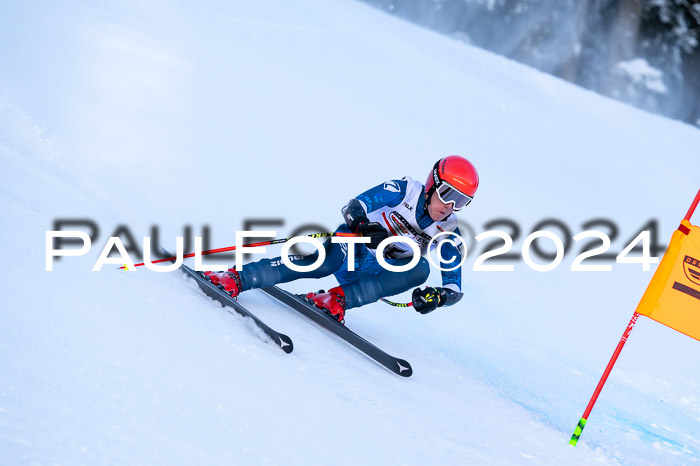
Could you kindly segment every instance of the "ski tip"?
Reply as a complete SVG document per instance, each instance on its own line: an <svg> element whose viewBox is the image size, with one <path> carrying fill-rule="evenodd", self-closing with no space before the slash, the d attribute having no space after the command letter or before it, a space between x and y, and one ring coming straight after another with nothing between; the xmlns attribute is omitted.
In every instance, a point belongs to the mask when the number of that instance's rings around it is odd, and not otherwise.
<svg viewBox="0 0 700 466"><path fill-rule="evenodd" d="M410 363L402 359L396 359L396 363L398 367L397 367L395 372L399 375L403 377L410 377L413 373L412 367L411 367Z"/></svg>
<svg viewBox="0 0 700 466"><path fill-rule="evenodd" d="M294 348L291 338L286 335L277 333L279 334L277 334L279 340L277 343L284 352L288 354L292 353Z"/></svg>

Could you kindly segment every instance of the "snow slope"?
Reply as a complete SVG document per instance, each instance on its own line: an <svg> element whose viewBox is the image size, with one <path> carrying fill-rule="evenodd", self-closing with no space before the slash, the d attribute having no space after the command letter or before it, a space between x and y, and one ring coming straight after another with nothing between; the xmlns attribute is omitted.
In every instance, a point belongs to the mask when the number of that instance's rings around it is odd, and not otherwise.
<svg viewBox="0 0 700 466"><path fill-rule="evenodd" d="M3 240L0 244L0 448L2 463L215 464L690 464L698 462L700 417L700 343L641 318L575 450L566 443L651 274L639 266L616 264L611 272L574 273L569 270L578 244L555 271L538 274L516 259L514 272L472 272L481 245L471 251L463 277L466 298L458 305L423 316L377 303L349 312L348 326L414 366L413 378L397 378L317 328L255 291L240 300L269 324L294 338L295 352L288 356L261 339L248 323L217 306L177 273L90 271L108 234L124 223L139 240L158 224L163 243L171 247L186 225L212 227L212 247L231 245L246 219L284 218L278 237L309 221L330 228L342 221L338 210L348 199L383 180L409 175L421 181L437 158L457 152L472 159L483 180L476 200L460 216L478 234L495 218L510 218L524 229L514 251L538 220L559 218L577 234L591 218L611 218L621 230L611 249L618 253L649 219L658 219L662 243L667 242L698 188L700 132L693 127L634 110L513 62L400 21L356 2L267 1L255 2L206 2L196 7L180 2L3 5L0 17L0 59L0 199ZM44 272L44 236L57 218L90 218L101 227L90 255L57 261L53 272ZM333 279L287 284L295 292L332 286Z"/></svg>

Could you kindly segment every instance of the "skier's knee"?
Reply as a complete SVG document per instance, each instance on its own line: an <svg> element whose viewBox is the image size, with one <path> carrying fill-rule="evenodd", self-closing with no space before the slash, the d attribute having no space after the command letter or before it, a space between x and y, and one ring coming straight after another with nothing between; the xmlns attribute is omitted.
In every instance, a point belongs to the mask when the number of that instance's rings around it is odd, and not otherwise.
<svg viewBox="0 0 700 466"><path fill-rule="evenodd" d="M409 271L409 275L408 280L410 287L416 287L421 285L427 280L430 273L430 267L429 263L426 258L421 258L414 268Z"/></svg>
<svg viewBox="0 0 700 466"><path fill-rule="evenodd" d="M344 261L344 255L338 244L336 243L330 245L325 245L326 251L325 258L319 267L316 272L321 276L329 275L340 269ZM318 253L314 253L313 255L308 257L314 261L318 258Z"/></svg>

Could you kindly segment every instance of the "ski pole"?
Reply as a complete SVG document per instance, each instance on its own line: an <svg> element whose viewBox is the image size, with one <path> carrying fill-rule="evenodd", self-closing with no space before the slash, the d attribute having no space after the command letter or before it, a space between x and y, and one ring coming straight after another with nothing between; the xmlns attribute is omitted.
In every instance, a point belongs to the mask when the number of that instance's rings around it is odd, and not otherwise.
<svg viewBox="0 0 700 466"><path fill-rule="evenodd" d="M280 244L288 241L293 238L283 238L274 240L245 244L240 247L253 247L264 246ZM304 235L313 238L318 238L334 236L343 237L355 237L360 235L352 233L334 233L326 232L324 233L317 233L306 235ZM214 249L201 252L201 255L206 255L236 250L237 246L231 246L222 248ZM153 264L169 261L173 261L177 259L176 257L170 257L157 260L150 262ZM195 253L190 253L183 256L183 258L195 257ZM145 265L145 263L134 264L136 267ZM125 265L118 268L121 269L125 269Z"/></svg>
<svg viewBox="0 0 700 466"><path fill-rule="evenodd" d="M393 302L384 298L381 298L380 301L382 301L392 306L404 308L413 306L413 302L405 303L399 303Z"/></svg>

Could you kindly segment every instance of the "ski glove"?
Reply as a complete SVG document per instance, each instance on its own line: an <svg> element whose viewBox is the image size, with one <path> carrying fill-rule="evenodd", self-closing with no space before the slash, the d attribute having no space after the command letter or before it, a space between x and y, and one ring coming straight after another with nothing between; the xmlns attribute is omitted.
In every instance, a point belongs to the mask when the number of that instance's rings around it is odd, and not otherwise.
<svg viewBox="0 0 700 466"><path fill-rule="evenodd" d="M348 203L341 211L348 226L353 233L358 233L365 237L369 237L372 241L365 246L371 249L376 249L381 241L382 241L391 235L377 222L370 222L363 206L358 199L351 199Z"/></svg>
<svg viewBox="0 0 700 466"><path fill-rule="evenodd" d="M415 310L423 315L431 312L437 308L446 305L451 305L457 302L462 298L463 294L454 291L448 288L438 287L426 287L425 289L415 288L412 294L412 303Z"/></svg>
<svg viewBox="0 0 700 466"><path fill-rule="evenodd" d="M365 222L359 224L357 228L356 233L360 233L364 237L368 237L371 239L370 243L366 243L365 246L371 249L376 249L381 242L382 241L390 236L388 232L377 222Z"/></svg>

